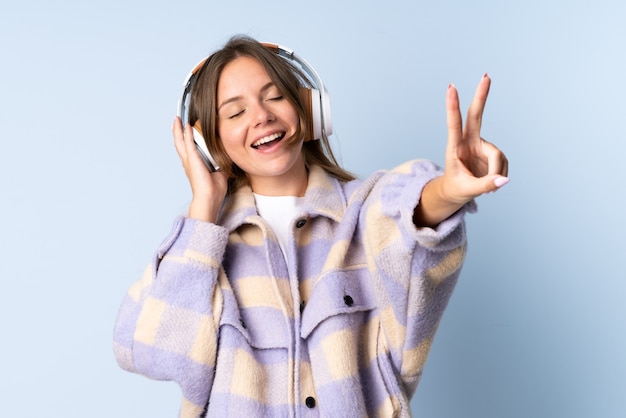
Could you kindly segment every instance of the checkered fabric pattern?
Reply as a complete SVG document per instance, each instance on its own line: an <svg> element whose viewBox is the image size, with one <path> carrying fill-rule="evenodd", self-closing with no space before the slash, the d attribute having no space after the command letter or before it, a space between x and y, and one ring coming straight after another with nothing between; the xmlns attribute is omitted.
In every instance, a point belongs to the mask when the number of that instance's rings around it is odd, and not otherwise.
<svg viewBox="0 0 626 418"><path fill-rule="evenodd" d="M410 417L409 401L417 386L438 325L460 273L466 246L464 213L476 210L473 201L435 229L415 227L411 219L425 183L441 173L436 165L427 161L410 161L393 170L376 172L369 179L340 183L318 167L311 167L306 195L299 200L300 215L293 220L287 262L272 231L256 211L251 189L244 187L226 200L217 225L180 217L141 278L130 289L121 307L115 327L114 352L122 368L156 379L177 381L183 392L180 417Z"/></svg>

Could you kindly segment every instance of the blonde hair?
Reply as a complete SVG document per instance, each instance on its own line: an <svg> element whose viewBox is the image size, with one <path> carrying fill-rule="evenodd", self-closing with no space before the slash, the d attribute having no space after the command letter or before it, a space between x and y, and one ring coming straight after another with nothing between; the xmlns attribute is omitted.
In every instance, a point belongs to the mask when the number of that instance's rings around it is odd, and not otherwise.
<svg viewBox="0 0 626 418"><path fill-rule="evenodd" d="M242 56L251 57L261 63L280 92L294 107L299 117L299 125L295 135L284 140L288 143L304 140L305 134L309 129L311 122L305 109L299 92L302 87L310 87L299 69L256 40L247 36L238 35L231 38L223 48L213 53L198 72L191 95L189 121L191 125L199 125L209 151L219 165L229 178L229 193L248 183L247 174L233 162L227 154L219 137L218 130L217 101L217 87L221 73L227 64ZM349 181L355 178L352 174L342 168L334 156L328 138L324 136L319 140L304 141L302 150L307 168L314 164L323 168L332 176L341 181Z"/></svg>

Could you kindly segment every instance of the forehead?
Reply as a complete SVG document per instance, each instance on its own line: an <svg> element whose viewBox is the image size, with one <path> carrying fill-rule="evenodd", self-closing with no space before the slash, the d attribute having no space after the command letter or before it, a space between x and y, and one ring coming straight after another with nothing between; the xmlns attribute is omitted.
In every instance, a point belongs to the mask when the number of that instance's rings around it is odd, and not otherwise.
<svg viewBox="0 0 626 418"><path fill-rule="evenodd" d="M235 59L226 65L223 69L220 75L217 86L218 98L223 94L233 93L242 94L247 89L259 88L272 81L270 76L263 65L256 59L248 56L243 56Z"/></svg>

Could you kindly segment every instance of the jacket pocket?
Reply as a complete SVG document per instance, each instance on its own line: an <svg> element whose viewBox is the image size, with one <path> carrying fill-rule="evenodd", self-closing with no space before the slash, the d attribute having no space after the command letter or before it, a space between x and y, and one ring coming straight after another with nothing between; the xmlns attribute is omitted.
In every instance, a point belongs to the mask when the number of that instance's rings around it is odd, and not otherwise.
<svg viewBox="0 0 626 418"><path fill-rule="evenodd" d="M314 288L302 316L301 337L307 340L313 378L315 382L321 416L346 417L362 416L373 417L397 417L400 410L397 387L393 382L394 376L389 367L387 353L380 335L381 331L373 285L365 269L333 271L321 279Z"/></svg>
<svg viewBox="0 0 626 418"><path fill-rule="evenodd" d="M301 330L301 337L306 339L321 322L335 316L367 311L374 309L376 305L371 287L371 282L368 281L365 269L332 271L321 278L315 286L303 312Z"/></svg>
<svg viewBox="0 0 626 418"><path fill-rule="evenodd" d="M235 344L245 344L252 348L258 349L286 348L288 344L288 325L282 312L271 308L258 308L240 309L231 292L224 292L224 305L219 324L220 328L220 338L233 339L240 340Z"/></svg>

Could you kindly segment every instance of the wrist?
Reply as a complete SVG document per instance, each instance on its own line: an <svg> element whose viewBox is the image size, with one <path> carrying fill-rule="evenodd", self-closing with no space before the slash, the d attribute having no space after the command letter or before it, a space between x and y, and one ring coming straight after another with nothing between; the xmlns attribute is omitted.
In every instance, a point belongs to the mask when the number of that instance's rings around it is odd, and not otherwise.
<svg viewBox="0 0 626 418"><path fill-rule="evenodd" d="M191 202L189 208L189 218L207 222L215 223L217 221L220 205L210 201L209 199L199 199L194 197Z"/></svg>
<svg viewBox="0 0 626 418"><path fill-rule="evenodd" d="M448 196L445 189L445 179L443 175L433 179L427 183L424 187L418 204L414 211L414 215L413 219L414 223L417 227L434 227L458 211L466 202L456 201Z"/></svg>

